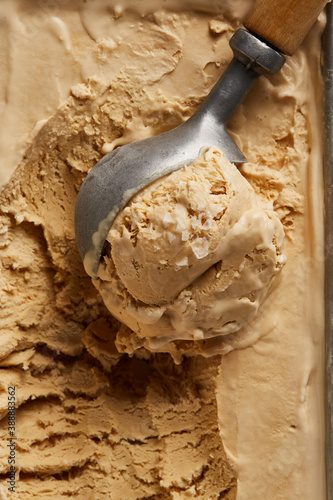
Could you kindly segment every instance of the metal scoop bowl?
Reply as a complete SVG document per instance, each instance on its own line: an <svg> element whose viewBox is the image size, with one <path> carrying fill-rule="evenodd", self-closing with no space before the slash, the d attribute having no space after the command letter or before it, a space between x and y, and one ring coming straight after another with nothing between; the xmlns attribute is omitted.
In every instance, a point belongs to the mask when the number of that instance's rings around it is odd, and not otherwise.
<svg viewBox="0 0 333 500"><path fill-rule="evenodd" d="M278 52L267 44L243 29L238 29L229 42L235 56L229 66L194 115L181 125L169 131L150 138L119 147L102 158L92 169L83 183L78 195L75 212L75 230L78 247L86 271L91 277L96 278L104 244L109 231L117 215L137 192L155 180L192 163L199 155L202 147L217 146L222 150L228 160L233 163L243 163L247 160L229 135L227 129L227 122L260 75L267 73L277 73L286 59Z"/></svg>

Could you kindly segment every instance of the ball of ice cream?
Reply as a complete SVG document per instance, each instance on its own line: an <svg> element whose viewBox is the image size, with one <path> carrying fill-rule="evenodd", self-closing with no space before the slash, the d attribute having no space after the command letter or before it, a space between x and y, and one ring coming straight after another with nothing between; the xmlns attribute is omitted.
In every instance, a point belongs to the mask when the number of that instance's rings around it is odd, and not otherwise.
<svg viewBox="0 0 333 500"><path fill-rule="evenodd" d="M209 150L192 165L155 182L136 196L117 218L107 238L111 244L111 254L120 279L134 298L148 304L166 304L177 297L180 292L219 260L220 249L224 239L230 229L255 203L255 196L251 187L235 166L225 160L220 151Z"/></svg>
<svg viewBox="0 0 333 500"><path fill-rule="evenodd" d="M110 243L99 269L99 279L94 281L111 313L132 329L143 341L142 345L151 350L168 350L168 343L180 340L201 340L238 331L255 316L270 287L273 277L278 274L284 263L283 246L284 233L280 221L274 212L261 207L251 186L234 165L227 161L222 152L216 148L209 148L193 163L153 183L138 193L118 216L107 237Z"/></svg>

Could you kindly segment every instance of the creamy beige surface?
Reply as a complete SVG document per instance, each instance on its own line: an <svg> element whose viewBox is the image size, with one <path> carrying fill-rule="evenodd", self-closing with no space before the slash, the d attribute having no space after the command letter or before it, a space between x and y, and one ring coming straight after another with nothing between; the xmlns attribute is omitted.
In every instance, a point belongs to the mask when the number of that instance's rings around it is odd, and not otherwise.
<svg viewBox="0 0 333 500"><path fill-rule="evenodd" d="M141 348L133 359L115 349L128 349L131 332L110 315L80 262L74 238L73 217L76 194L88 170L101 156L117 145L164 131L184 121L198 106L232 56L227 41L250 5L248 1L136 2L122 2L96 1L11 2L1 1L3 38L11 42L1 57L11 64L1 77L2 106L7 120L1 122L2 165L11 170L19 163L13 177L1 192L1 279L0 340L1 478L2 498L10 498L7 489L7 386L17 386L17 499L58 499L73 496L80 499L194 499L255 500L324 499L323 402L323 267L324 263L321 167L321 87L319 79L319 52L323 18L318 22L299 51L277 76L259 82L230 123L231 132L250 161L240 169L264 207L277 213L286 232L285 251L287 258L280 283L262 305L260 314L237 341L240 348L223 356L186 358L176 366L168 354L153 355ZM226 353L237 344L232 334L222 347L218 338L205 341L205 350L224 347ZM38 119L47 119L22 158L22 150ZM183 352L203 349L199 341L177 344L179 361ZM27 45L21 28L39 19L40 24ZM30 87L27 73L35 75ZM45 15L46 5L55 11ZM26 93L19 90L26 80ZM63 104L51 115L61 100Z"/></svg>
<svg viewBox="0 0 333 500"><path fill-rule="evenodd" d="M206 150L191 164L150 185L137 194L117 217L109 233L108 240L111 245L107 250L99 270L99 279L93 280L110 312L135 332L128 339L130 353L137 336L141 339L143 347L149 350L174 353L177 349L174 341L185 340L202 340L237 332L254 318L285 262L283 251L284 232L282 224L273 210L265 210L258 202L254 190L237 168L226 160L222 152L212 146ZM209 355L220 353L218 349L212 351L209 347Z"/></svg>
<svg viewBox="0 0 333 500"><path fill-rule="evenodd" d="M0 184L6 183L30 142L53 112L70 94L70 87L95 75L106 81L122 72L123 67L122 53L127 52L128 42L135 45L132 34L136 32L131 24L139 21L141 15L150 15L161 8L154 0L146 0L141 2L101 0L34 0L0 0L0 38L2 50L0 57L2 71L0 75ZM168 0L168 6L177 11L182 11L192 7L217 13L221 10L231 12L233 16L242 16L248 8L247 2L217 1L207 4L201 0ZM186 87L176 90L184 99L191 93L198 96L207 75L200 76L195 69L196 64L210 64L207 58L214 51L214 47L205 45L196 54L196 60L191 63L192 55L186 60L184 69L196 71L198 78L187 82ZM158 49L163 54L163 43L167 42L170 46L169 58L177 60L178 41L172 32L163 34L159 41L161 45ZM126 128L126 137L136 139L140 133L133 130L135 120ZM164 57L162 61L155 61L158 66L163 64L167 74L174 64ZM229 25L217 22L216 31L229 29ZM172 93L177 82L171 78L167 84ZM142 56L149 46L147 42L137 50ZM140 132L144 137L150 136L149 124L147 129ZM150 66L151 79L156 69ZM121 14L127 10L126 18ZM134 5L134 11L127 12ZM112 56L112 65L108 63ZM105 150L113 146L106 145ZM120 138L119 144L125 140Z"/></svg>

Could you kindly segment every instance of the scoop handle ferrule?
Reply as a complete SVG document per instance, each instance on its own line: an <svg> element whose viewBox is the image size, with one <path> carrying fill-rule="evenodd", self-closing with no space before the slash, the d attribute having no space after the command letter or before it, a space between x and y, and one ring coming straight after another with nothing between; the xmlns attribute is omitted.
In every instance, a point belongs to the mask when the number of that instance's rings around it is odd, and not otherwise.
<svg viewBox="0 0 333 500"><path fill-rule="evenodd" d="M245 19L243 24L248 30L269 43L283 53L289 55L293 55L303 40L321 12L327 3L327 0L256 0L255 5Z"/></svg>
<svg viewBox="0 0 333 500"><path fill-rule="evenodd" d="M231 38L230 45L234 54L234 58L204 101L194 117L190 118L192 122L202 118L203 115L213 116L219 124L226 126L228 121L250 90L260 75L279 71L285 62L285 58L278 52L247 31L242 29L238 29Z"/></svg>

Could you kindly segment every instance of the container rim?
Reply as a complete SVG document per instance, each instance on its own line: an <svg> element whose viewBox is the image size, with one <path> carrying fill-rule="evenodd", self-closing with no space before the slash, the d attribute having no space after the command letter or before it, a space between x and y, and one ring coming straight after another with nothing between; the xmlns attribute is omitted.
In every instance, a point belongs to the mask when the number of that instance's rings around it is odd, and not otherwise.
<svg viewBox="0 0 333 500"><path fill-rule="evenodd" d="M325 214L325 247L326 251L325 270L325 369L325 441L326 480L327 500L333 500L333 217L333 108L333 7L331 2L326 6L327 22L323 37L323 69L324 91L324 156L323 160L324 176L324 188L325 198L324 202Z"/></svg>

